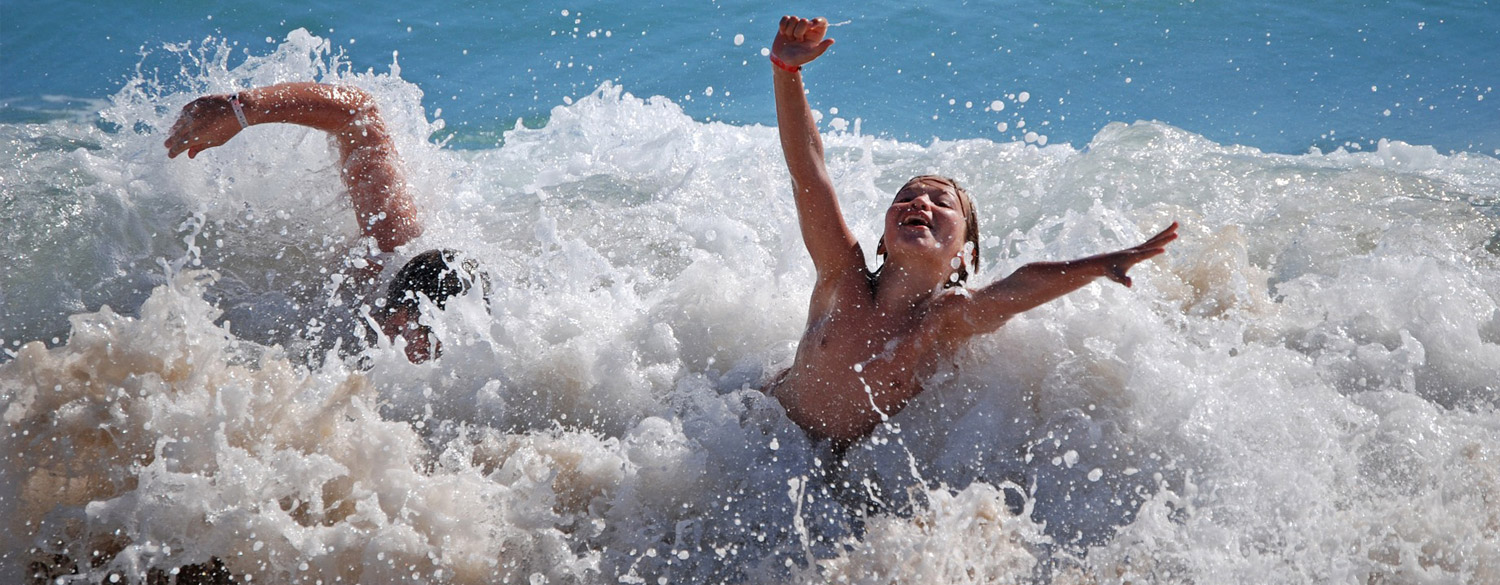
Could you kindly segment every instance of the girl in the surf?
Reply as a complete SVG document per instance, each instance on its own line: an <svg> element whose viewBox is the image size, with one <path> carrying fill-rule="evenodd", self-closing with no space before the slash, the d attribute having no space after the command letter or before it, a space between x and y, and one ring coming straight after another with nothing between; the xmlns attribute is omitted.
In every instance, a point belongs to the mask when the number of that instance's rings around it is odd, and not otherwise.
<svg viewBox="0 0 1500 585"><path fill-rule="evenodd" d="M999 281L973 289L966 288L966 280L978 266L978 229L972 198L953 179L929 174L913 178L899 190L885 215L884 233L875 252L885 260L876 271L868 270L863 250L846 223L824 161L823 146L802 83L802 68L822 55L835 41L827 37L827 20L783 16L770 53L781 142L791 178L803 238L817 272L806 327L792 365L766 389L784 406L789 417L816 439L829 439L839 449L866 435L923 391L922 381L935 372L940 360L972 337L994 331L1016 315L1064 295L1102 277L1130 286L1128 271L1135 264L1163 253L1166 245L1177 237L1175 223L1136 247L1071 261L1030 263Z"/></svg>

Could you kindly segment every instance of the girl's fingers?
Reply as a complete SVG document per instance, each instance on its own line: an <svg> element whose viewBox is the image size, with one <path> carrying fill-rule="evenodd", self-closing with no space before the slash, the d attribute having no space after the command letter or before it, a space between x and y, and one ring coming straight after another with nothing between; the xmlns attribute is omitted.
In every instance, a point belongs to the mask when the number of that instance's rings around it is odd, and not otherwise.
<svg viewBox="0 0 1500 585"><path fill-rule="evenodd" d="M1176 231L1177 225L1175 221L1171 226L1155 235L1142 244L1139 248L1159 248L1176 239L1177 235Z"/></svg>

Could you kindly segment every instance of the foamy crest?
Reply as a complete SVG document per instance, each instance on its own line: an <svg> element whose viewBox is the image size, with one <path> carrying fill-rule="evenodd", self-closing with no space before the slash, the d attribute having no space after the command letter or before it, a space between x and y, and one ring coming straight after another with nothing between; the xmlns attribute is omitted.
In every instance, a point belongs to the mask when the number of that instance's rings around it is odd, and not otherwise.
<svg viewBox="0 0 1500 585"><path fill-rule="evenodd" d="M211 325L215 310L201 299L204 284L189 273L151 297L136 320L105 311L76 317L68 345L51 351L29 343L0 379L7 397L7 475L15 478L12 497L20 513L8 516L9 550L33 548L80 562L92 561L91 581L111 572L135 581L148 569L165 570L218 557L231 572L279 582L347 581L352 582L513 582L537 573L559 581L577 580L597 570L598 554L573 554L563 534L567 520L554 509L554 464L538 469L527 462L554 456L567 460L567 445L582 439L563 434L537 438L483 462L496 470L485 474L471 457L432 457L411 425L382 419L376 411L377 397L366 376L333 364L316 371L295 370L284 358L242 352L227 333ZM585 448L598 448L597 441L581 440Z"/></svg>
<svg viewBox="0 0 1500 585"><path fill-rule="evenodd" d="M942 490L931 492L929 504L913 518L879 517L871 520L863 537L839 557L822 562L817 577L834 583L1027 583L1037 577L1037 558L1030 545L1047 541L1033 525L1009 511L1000 490L988 484L976 483L955 494Z"/></svg>

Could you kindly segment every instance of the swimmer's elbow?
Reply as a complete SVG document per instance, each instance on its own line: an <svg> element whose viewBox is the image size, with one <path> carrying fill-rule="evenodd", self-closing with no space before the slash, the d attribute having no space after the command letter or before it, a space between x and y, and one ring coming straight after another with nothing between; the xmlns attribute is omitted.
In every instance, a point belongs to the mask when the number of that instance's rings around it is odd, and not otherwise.
<svg viewBox="0 0 1500 585"><path fill-rule="evenodd" d="M338 109L338 113L342 119L343 133L353 138L353 134L365 134L373 127L383 126L377 99L363 88L347 85L325 85L322 94L332 106Z"/></svg>
<svg viewBox="0 0 1500 585"><path fill-rule="evenodd" d="M351 112L370 111L376 110L375 99L370 93L359 87L348 85L328 85L329 98L345 107Z"/></svg>

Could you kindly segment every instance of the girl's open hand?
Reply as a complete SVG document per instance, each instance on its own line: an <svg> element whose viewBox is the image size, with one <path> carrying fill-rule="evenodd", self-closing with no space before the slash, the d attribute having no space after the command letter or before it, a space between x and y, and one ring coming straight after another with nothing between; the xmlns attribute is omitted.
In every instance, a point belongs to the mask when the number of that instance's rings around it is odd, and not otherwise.
<svg viewBox="0 0 1500 585"><path fill-rule="evenodd" d="M1173 222L1170 226L1138 246L1103 255L1099 258L1105 262L1105 276L1110 279L1127 287L1131 287L1132 281L1126 272L1137 263L1164 253L1166 245L1177 238L1178 222Z"/></svg>
<svg viewBox="0 0 1500 585"><path fill-rule="evenodd" d="M835 41L831 38L825 38L829 22L824 18L807 19L793 16L784 16L780 22L778 32L771 49L772 55L791 66L797 67L812 61L822 55Z"/></svg>

